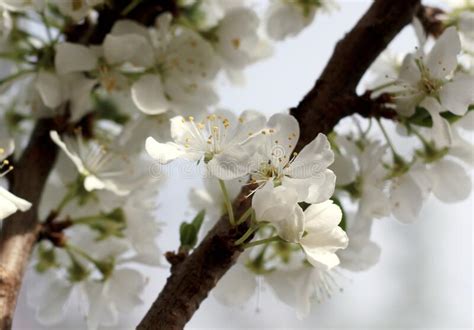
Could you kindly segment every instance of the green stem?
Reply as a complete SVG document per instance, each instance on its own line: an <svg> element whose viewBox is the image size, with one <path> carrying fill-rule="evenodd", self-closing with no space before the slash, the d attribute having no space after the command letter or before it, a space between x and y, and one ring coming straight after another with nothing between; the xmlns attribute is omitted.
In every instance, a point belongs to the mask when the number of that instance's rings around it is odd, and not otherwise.
<svg viewBox="0 0 474 330"><path fill-rule="evenodd" d="M388 134L381 122L379 118L376 118L377 122L392 152L395 158L400 158L400 157L396 151Z"/></svg>
<svg viewBox="0 0 474 330"><path fill-rule="evenodd" d="M29 70L27 70L19 71L13 74L2 79L0 79L0 86L6 83L16 79L22 76L22 75L35 72L35 70L31 69Z"/></svg>
<svg viewBox="0 0 474 330"><path fill-rule="evenodd" d="M52 45L54 42L50 29L50 25L48 21L44 12L43 11L40 15L43 23L45 27L46 32L48 40Z"/></svg>
<svg viewBox="0 0 474 330"><path fill-rule="evenodd" d="M59 214L68 203L74 199L75 195L75 194L71 192L73 191L69 191L64 197L61 201L56 209L57 213Z"/></svg>
<svg viewBox="0 0 474 330"><path fill-rule="evenodd" d="M378 86L373 89L370 90L371 93L373 93L381 90L391 86L397 83L394 81L390 82L388 82L384 84Z"/></svg>
<svg viewBox="0 0 474 330"><path fill-rule="evenodd" d="M259 223L249 228L245 234L233 244L238 245L239 245L244 243L252 234L267 224L265 223Z"/></svg>
<svg viewBox="0 0 474 330"><path fill-rule="evenodd" d="M246 249L251 247L260 245L272 242L281 240L279 236L274 236L272 237L255 241L248 243L243 245L243 248Z"/></svg>
<svg viewBox="0 0 474 330"><path fill-rule="evenodd" d="M249 216L253 216L254 212L253 208L250 207L250 208L246 210L244 214L242 214L240 218L237 220L236 224L237 226L241 224L247 220Z"/></svg>
<svg viewBox="0 0 474 330"><path fill-rule="evenodd" d="M234 226L236 225L235 222L234 214L232 204L230 200L226 186L224 181L219 179L219 184L223 195L226 208L229 216L229 220L231 225Z"/></svg>
<svg viewBox="0 0 474 330"><path fill-rule="evenodd" d="M143 0L134 0L129 3L129 4L121 13L122 16L126 16L127 15L139 5L142 1Z"/></svg>

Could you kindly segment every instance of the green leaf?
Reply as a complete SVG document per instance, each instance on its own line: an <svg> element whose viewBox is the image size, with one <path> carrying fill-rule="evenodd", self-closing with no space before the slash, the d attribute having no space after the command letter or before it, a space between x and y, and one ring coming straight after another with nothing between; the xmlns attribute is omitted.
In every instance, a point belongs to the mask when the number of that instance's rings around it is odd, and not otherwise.
<svg viewBox="0 0 474 330"><path fill-rule="evenodd" d="M198 236L201 227L205 217L205 210L201 210L194 218L191 223L183 222L180 226L180 239L181 249L191 250L197 244Z"/></svg>
<svg viewBox="0 0 474 330"><path fill-rule="evenodd" d="M192 223L198 232L199 232L200 229L205 217L205 210L201 210L196 216L193 220Z"/></svg>

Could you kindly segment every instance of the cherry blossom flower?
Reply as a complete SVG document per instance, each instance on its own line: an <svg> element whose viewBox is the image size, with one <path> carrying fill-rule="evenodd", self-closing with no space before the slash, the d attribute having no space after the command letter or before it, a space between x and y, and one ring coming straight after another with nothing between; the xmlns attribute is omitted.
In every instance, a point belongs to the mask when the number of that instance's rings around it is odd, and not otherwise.
<svg viewBox="0 0 474 330"><path fill-rule="evenodd" d="M264 118L256 112L246 111L237 119L231 114L217 113L209 115L201 120L195 120L192 116L187 119L181 116L177 116L171 119L171 134L174 142L160 143L150 136L146 141L146 150L152 157L162 164L166 164L178 158L196 161L203 159L212 175L223 180L229 180L243 176L248 173L250 158L252 156L251 139L263 126Z"/></svg>
<svg viewBox="0 0 474 330"><path fill-rule="evenodd" d="M84 188L88 191L99 190L103 189L108 190L118 195L127 195L129 191L121 187L119 181L126 173L129 167L125 159L120 155L93 140L85 142L80 133L75 138L65 137L63 141L57 131L50 131L51 140L59 146L75 165L78 171L84 178Z"/></svg>
<svg viewBox="0 0 474 330"><path fill-rule="evenodd" d="M267 124L267 129L263 132L265 136L257 152L251 173L253 181L261 186L266 184L281 185L295 190L298 194L298 201L304 201L308 203L316 203L325 201L333 194L336 179L334 173L327 168L335 159L329 143L325 135L320 134L310 143L303 148L300 153L295 153L294 150L299 138L299 124L293 116L282 114L276 114L271 117Z"/></svg>
<svg viewBox="0 0 474 330"><path fill-rule="evenodd" d="M268 10L267 17L267 33L272 39L281 40L298 35L301 31L312 23L318 9L329 10L337 6L332 0L316 1L303 1L299 0L293 1L277 0L272 2Z"/></svg>

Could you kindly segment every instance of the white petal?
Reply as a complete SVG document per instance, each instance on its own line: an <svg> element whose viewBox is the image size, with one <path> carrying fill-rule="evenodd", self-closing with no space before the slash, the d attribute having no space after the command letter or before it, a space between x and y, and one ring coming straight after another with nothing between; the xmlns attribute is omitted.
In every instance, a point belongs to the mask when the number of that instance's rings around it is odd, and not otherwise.
<svg viewBox="0 0 474 330"><path fill-rule="evenodd" d="M342 218L342 211L338 205L334 204L332 200L330 200L323 203L315 204L310 205L305 211L305 228L309 233L314 232L328 231L338 226Z"/></svg>
<svg viewBox="0 0 474 330"><path fill-rule="evenodd" d="M316 6L306 15L304 14L303 9L298 3L288 3L280 1L272 2L267 19L267 33L272 39L279 40L283 40L288 37L297 35L307 26L311 23L315 15Z"/></svg>
<svg viewBox="0 0 474 330"><path fill-rule="evenodd" d="M119 312L128 313L143 302L140 296L145 286L146 282L144 276L139 272L133 269L124 268L115 270L110 280L110 300L114 302Z"/></svg>
<svg viewBox="0 0 474 330"><path fill-rule="evenodd" d="M110 64L123 64L127 62L139 67L148 68L154 63L154 54L149 42L147 39L140 35L134 34L128 34L116 36L109 34L105 39L103 44L104 50L104 54L106 61Z"/></svg>
<svg viewBox="0 0 474 330"><path fill-rule="evenodd" d="M216 177L223 180L230 180L234 179L239 178L249 173L249 168L250 156L243 147L235 146L222 153L217 154L206 164L211 174Z"/></svg>
<svg viewBox="0 0 474 330"><path fill-rule="evenodd" d="M262 147L263 149L262 153L272 160L272 163L277 167L282 165L282 162L286 163L291 159L293 151L299 138L300 131L298 122L293 116L286 114L278 113L271 116L267 124L268 130L266 142Z"/></svg>
<svg viewBox="0 0 474 330"><path fill-rule="evenodd" d="M84 181L84 188L88 191L90 192L96 190L101 190L105 188L105 183L98 178L94 175L87 175Z"/></svg>
<svg viewBox="0 0 474 330"><path fill-rule="evenodd" d="M458 63L457 57L461 50L461 44L458 32L457 32L455 27L448 27L438 39L426 59L426 64L432 77L438 79L444 78L452 73L455 69Z"/></svg>
<svg viewBox="0 0 474 330"><path fill-rule="evenodd" d="M472 187L471 179L464 168L461 165L449 160L444 159L434 164L431 170L435 179L433 190L434 195L440 200L446 203L454 203L466 199L470 194Z"/></svg>
<svg viewBox="0 0 474 330"><path fill-rule="evenodd" d="M30 306L36 309L36 318L42 325L49 326L59 323L65 317L65 313L69 306L74 287L66 283L55 275L48 272L47 273L35 276L42 276L35 280L41 280L40 285L32 286L32 295L28 289L27 293ZM35 294L40 296L32 298Z"/></svg>
<svg viewBox="0 0 474 330"><path fill-rule="evenodd" d="M470 105L474 103L474 77L466 76L459 76L455 77L453 81L445 84L440 92L440 97L442 105L448 110L453 113L459 116L463 116L467 111Z"/></svg>
<svg viewBox="0 0 474 330"><path fill-rule="evenodd" d="M336 266L340 263L338 256L334 252L338 250L346 248L348 244L348 238L345 232L339 227L337 227L328 232L321 232L309 233L301 239L300 243L306 255L307 259L314 267L325 270L328 270Z"/></svg>
<svg viewBox="0 0 474 330"><path fill-rule="evenodd" d="M74 72L79 72L90 71L96 68L98 60L96 54L92 50L87 47L82 45L66 42L57 45L56 50L55 65L56 69L59 74L64 74Z"/></svg>
<svg viewBox="0 0 474 330"><path fill-rule="evenodd" d="M335 160L331 167L334 172L336 176L336 183L341 186L349 184L355 181L357 175L355 165L351 157L344 156L337 153L335 155Z"/></svg>
<svg viewBox="0 0 474 330"><path fill-rule="evenodd" d="M146 150L151 157L157 160L162 164L167 164L177 158L182 157L185 153L182 147L174 143L169 142L167 143L161 143L157 141L152 137L148 137L146 141L146 147L145 145Z"/></svg>
<svg viewBox="0 0 474 330"><path fill-rule="evenodd" d="M312 142L305 146L286 170L285 173L293 178L310 178L317 175L326 170L328 166L332 164L334 160L334 153L332 152L330 144L325 135L320 133Z"/></svg>
<svg viewBox="0 0 474 330"><path fill-rule="evenodd" d="M110 34L117 36L129 34L134 34L139 35L145 38L149 38L150 35L146 27L133 20L124 19L116 22L113 27ZM162 15L158 16L161 17Z"/></svg>
<svg viewBox="0 0 474 330"><path fill-rule="evenodd" d="M255 291L257 286L256 276L249 271L244 265L237 263L221 278L212 292L215 298L221 303L228 306L243 305L251 298Z"/></svg>
<svg viewBox="0 0 474 330"><path fill-rule="evenodd" d="M430 114L433 122L432 129L432 138L435 143L437 147L442 148L448 146L452 144L452 137L451 130L449 122L440 115L443 110L440 104L433 98L429 97L424 100L420 105L427 110Z"/></svg>
<svg viewBox="0 0 474 330"><path fill-rule="evenodd" d="M59 106L63 101L63 94L61 81L57 75L46 71L41 71L37 76L35 84L35 87L39 94L43 102L47 107L51 108L55 108Z"/></svg>
<svg viewBox="0 0 474 330"><path fill-rule="evenodd" d="M393 180L392 185L392 189L390 197L391 207L392 214L396 217L396 219L403 223L412 223L416 221L423 205L423 194L417 183L412 179L411 175L407 174Z"/></svg>
<svg viewBox="0 0 474 330"><path fill-rule="evenodd" d="M252 206L255 210L258 221L269 221L277 230L279 236L289 242L298 242L304 231L304 214L297 203L297 192L282 186L274 188L272 183L268 183L254 194L252 201Z"/></svg>
<svg viewBox="0 0 474 330"><path fill-rule="evenodd" d="M23 211L27 211L31 207L31 203L27 202L27 201L20 198L11 193L7 190L0 186L0 220L2 220L19 210Z"/></svg>
<svg viewBox="0 0 474 330"><path fill-rule="evenodd" d="M150 74L145 74L131 86L131 95L134 102L137 107L146 114L155 115L163 113L167 111L169 107L169 104L164 93L162 82L159 76Z"/></svg>
<svg viewBox="0 0 474 330"><path fill-rule="evenodd" d="M331 170L325 170L307 179L295 179L285 176L282 180L283 187L284 186L294 190L298 192L298 201L303 201L311 204L316 203L320 203L328 200L333 194L335 189L336 177Z"/></svg>
<svg viewBox="0 0 474 330"><path fill-rule="evenodd" d="M78 155L74 152L70 151L67 146L61 139L57 131L50 131L50 136L53 142L61 148L71 160L74 164L79 172L79 173L83 174L87 174L87 171L82 161Z"/></svg>

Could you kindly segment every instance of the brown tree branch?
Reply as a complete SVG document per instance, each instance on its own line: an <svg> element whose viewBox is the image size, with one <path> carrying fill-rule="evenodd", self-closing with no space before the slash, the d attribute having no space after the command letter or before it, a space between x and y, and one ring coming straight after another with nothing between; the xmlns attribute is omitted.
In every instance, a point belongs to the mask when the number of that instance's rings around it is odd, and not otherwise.
<svg viewBox="0 0 474 330"><path fill-rule="evenodd" d="M30 141L16 165L11 181L11 192L33 203L32 208L26 212L18 212L4 220L0 234L0 329L10 329L12 325L12 319L21 285L21 281L33 247L37 239L39 229L37 216L38 204L47 178L55 162L57 154L57 148L49 137L49 131L54 129L61 130L64 124L59 119L50 118L38 120L31 136Z"/></svg>
<svg viewBox="0 0 474 330"><path fill-rule="evenodd" d="M355 90L360 80L371 64L403 27L411 21L420 4L420 0L376 0L367 12L350 32L338 43L332 56L324 71L314 87L291 113L298 119L301 129L299 148L310 142L320 132L327 133L331 131L340 119L358 112L368 113L372 110L361 109L363 102L367 102L367 98L357 96ZM163 289L137 328L141 330L156 329L182 329L190 319L211 290L230 267L234 264L242 250L233 244L248 228L248 223L242 225L237 229L231 227L224 215L194 251L180 263L173 265L170 275ZM252 203L242 192L234 204L237 215L242 214ZM351 107L356 104L359 111Z"/></svg>
<svg viewBox="0 0 474 330"><path fill-rule="evenodd" d="M20 159L15 165L15 169L9 177L12 192L34 204L29 211L24 213L19 212L4 220L0 234L0 330L10 329L12 325L12 320L23 276L35 243L44 232L38 224L37 212L43 189L49 174L53 168L59 148L50 140L49 131L67 129L66 120L62 117L38 120L31 136L29 142ZM127 0L116 0L108 2L99 12L97 24L93 25L87 20L80 24L73 24L65 28L65 36L67 41L88 44L100 44L117 20L126 18L138 21L146 25L154 24L154 18L165 11L169 11L177 16L176 0L143 0L127 12L123 12L131 2ZM61 244L62 237L48 237L48 239L57 239L57 244Z"/></svg>
<svg viewBox="0 0 474 330"><path fill-rule="evenodd" d="M441 9L436 7L426 6L420 6L416 14L416 16L420 21L427 35L431 35L436 38L440 36L446 27L442 20L438 17L446 12Z"/></svg>

